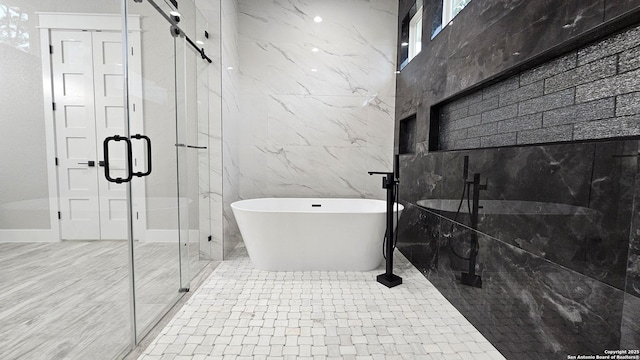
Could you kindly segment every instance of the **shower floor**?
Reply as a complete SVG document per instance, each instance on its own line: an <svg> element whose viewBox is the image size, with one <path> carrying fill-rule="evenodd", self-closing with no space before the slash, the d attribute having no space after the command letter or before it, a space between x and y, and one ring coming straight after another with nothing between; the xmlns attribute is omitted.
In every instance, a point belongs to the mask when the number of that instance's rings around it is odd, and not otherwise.
<svg viewBox="0 0 640 360"><path fill-rule="evenodd" d="M404 283L390 290L375 281L375 276L383 272L383 267L371 272L346 272L324 271L302 272L269 272L254 269L241 243L227 260L220 264L139 358L139 360L234 359L396 359L505 359L444 297L429 281L398 252L395 253L395 273L403 278Z"/></svg>
<svg viewBox="0 0 640 360"><path fill-rule="evenodd" d="M123 241L65 241L56 243L0 243L0 359L6 360L57 359L113 359L127 351L131 338L128 256L127 242ZM164 310L178 298L177 291L179 284L177 245L173 243L136 243L134 247L136 262L136 292L139 329L150 326Z"/></svg>

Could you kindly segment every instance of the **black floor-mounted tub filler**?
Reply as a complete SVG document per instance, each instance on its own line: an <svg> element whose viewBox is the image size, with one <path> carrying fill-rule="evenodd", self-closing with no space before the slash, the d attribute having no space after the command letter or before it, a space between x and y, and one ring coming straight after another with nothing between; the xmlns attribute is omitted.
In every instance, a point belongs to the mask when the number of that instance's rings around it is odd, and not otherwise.
<svg viewBox="0 0 640 360"><path fill-rule="evenodd" d="M402 277L393 274L393 252L395 248L394 239L394 223L393 218L394 210L394 206L396 202L397 188L399 181L399 157L396 153L394 156L394 172L377 172L373 171L367 172L371 175L378 174L383 175L382 187L387 191L386 216L386 221L387 223L385 248L386 256L386 269L385 273L378 275L376 279L380 283L390 288L402 284Z"/></svg>

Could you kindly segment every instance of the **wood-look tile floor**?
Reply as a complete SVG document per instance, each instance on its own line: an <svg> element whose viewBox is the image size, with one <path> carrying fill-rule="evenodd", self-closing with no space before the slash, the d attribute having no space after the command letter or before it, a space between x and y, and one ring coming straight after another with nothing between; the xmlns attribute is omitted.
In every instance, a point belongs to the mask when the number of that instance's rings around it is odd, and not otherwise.
<svg viewBox="0 0 640 360"><path fill-rule="evenodd" d="M128 250L126 241L67 241L58 243L0 243L0 360L58 359L114 359L130 347L131 335ZM179 274L178 245L173 243L136 243L134 247L138 332L150 326L179 298ZM195 260L191 271L194 275L206 262L197 260L192 250L191 258Z"/></svg>

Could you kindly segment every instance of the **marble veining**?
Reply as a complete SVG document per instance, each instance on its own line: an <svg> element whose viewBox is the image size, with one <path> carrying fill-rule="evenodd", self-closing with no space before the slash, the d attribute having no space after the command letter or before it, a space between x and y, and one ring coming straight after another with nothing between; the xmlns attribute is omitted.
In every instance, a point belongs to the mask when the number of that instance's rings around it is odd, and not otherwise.
<svg viewBox="0 0 640 360"><path fill-rule="evenodd" d="M239 72L242 56L238 45L241 9L237 1L223 0L221 4L222 52L221 62L222 66L222 110L221 115L222 119L221 128L222 140L220 146L217 150L222 152L221 166L222 176L222 202L218 204L219 208L218 221L212 224L222 224L221 238L220 259L224 259L237 244L240 240L238 228L231 211L230 204L240 199L240 156L239 152L241 131L239 124L242 113L241 109L243 105L240 90L243 76Z"/></svg>
<svg viewBox="0 0 640 360"><path fill-rule="evenodd" d="M620 321L623 311L624 292L606 285L596 280L547 261L540 257L491 237L480 234L479 241L478 271L483 277L483 289L460 285L460 273L466 270L466 262L453 255L452 248L460 255L467 256L469 229L456 226L449 220L427 211L416 208L413 212L405 212L403 222L415 225L400 236L411 236L415 242L402 242L398 247L456 307L508 358L554 358L576 353L602 353L605 349L620 348ZM454 236L444 236L452 229Z"/></svg>
<svg viewBox="0 0 640 360"><path fill-rule="evenodd" d="M631 319L638 303L638 201L638 140L619 140L594 142L402 155L400 195L405 208L399 227L399 248L492 343L509 358L551 358L579 353L601 353L605 349L626 348L638 343L639 331ZM460 274L467 271L470 235L472 231L467 204L456 214L462 189L462 159L469 155L469 173L480 173L482 181L487 181L488 189L480 193L480 213L477 231L480 250L476 269L483 277L483 289L471 288L460 284Z"/></svg>
<svg viewBox="0 0 640 360"><path fill-rule="evenodd" d="M627 251L637 159L625 155L637 153L637 141L609 142L478 150L463 152L432 153L427 155L403 156L401 191L404 200L417 204L424 199L459 199L462 192L462 157L469 156L469 174L478 173L489 186L481 195L481 200L505 200L571 205L575 211L564 214L552 214L540 207L533 212L509 212L506 208L499 211L480 210L478 230L513 245L519 246L562 265L598 279L620 289L624 288ZM457 221L469 224L468 213L462 212ZM448 209L442 215L454 219L455 209Z"/></svg>
<svg viewBox="0 0 640 360"><path fill-rule="evenodd" d="M636 298L640 297L640 201L636 200L640 197L640 176L636 176L635 180L634 193L633 212L629 235L629 246L628 259L626 269L626 285L625 289L627 293ZM640 157L637 157L638 161L640 161Z"/></svg>
<svg viewBox="0 0 640 360"><path fill-rule="evenodd" d="M393 128L395 109L395 68L396 46L395 34L387 30L396 27L398 2L353 0L343 2L312 0L282 0L274 1L240 0L238 4L239 35L238 39L239 65L240 121L243 131L239 141L240 165L240 197L245 198L260 196L308 196L385 197L378 180L368 176L367 171L391 171L393 148ZM312 19L320 15L324 20L318 24Z"/></svg>

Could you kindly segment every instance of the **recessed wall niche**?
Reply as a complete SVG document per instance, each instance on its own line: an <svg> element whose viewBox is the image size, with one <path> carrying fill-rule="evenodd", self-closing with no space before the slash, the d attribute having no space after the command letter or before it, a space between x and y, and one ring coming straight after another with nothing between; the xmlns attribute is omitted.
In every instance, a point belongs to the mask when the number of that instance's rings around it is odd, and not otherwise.
<svg viewBox="0 0 640 360"><path fill-rule="evenodd" d="M408 154L415 153L416 141L416 115L414 114L401 120L399 126L399 154Z"/></svg>
<svg viewBox="0 0 640 360"><path fill-rule="evenodd" d="M616 138L631 138L640 136L640 75L640 64L637 60L640 53L640 23L623 31L561 55L537 66L512 75L505 73L502 78L433 106L430 128L434 135L439 134L438 148L429 150L454 150L499 147ZM606 45L613 43L617 46Z"/></svg>

